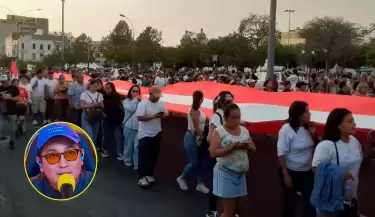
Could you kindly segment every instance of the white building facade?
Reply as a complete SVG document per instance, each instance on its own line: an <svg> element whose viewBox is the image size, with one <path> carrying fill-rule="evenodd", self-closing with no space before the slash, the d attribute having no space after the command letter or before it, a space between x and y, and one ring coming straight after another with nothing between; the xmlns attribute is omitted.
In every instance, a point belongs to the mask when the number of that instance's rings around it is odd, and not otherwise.
<svg viewBox="0 0 375 217"><path fill-rule="evenodd" d="M62 37L50 35L26 34L20 34L16 33L18 34L13 34L5 39L5 52L8 57L17 57L25 61L42 61L45 56L52 54L56 50L60 50L61 38Z"/></svg>

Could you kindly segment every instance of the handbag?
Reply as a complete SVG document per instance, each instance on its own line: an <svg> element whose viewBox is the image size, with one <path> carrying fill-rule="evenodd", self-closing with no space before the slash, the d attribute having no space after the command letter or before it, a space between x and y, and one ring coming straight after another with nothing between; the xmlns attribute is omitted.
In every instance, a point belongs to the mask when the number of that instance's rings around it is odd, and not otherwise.
<svg viewBox="0 0 375 217"><path fill-rule="evenodd" d="M103 108L99 107L95 107L97 108L90 108L86 109L86 116L88 121L91 122L95 122L103 120L104 117L103 112ZM87 96L88 95L94 105L95 102L90 95L86 92ZM97 102L98 102L99 96L99 92L96 101Z"/></svg>

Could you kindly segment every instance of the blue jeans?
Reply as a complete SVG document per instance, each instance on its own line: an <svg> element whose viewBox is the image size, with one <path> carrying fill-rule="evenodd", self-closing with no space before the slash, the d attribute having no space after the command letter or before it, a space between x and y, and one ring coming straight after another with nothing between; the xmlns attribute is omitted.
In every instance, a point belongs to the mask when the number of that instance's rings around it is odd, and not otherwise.
<svg viewBox="0 0 375 217"><path fill-rule="evenodd" d="M109 146L107 145L116 143L116 152L118 156L122 155L122 139L121 124L107 118L105 118L102 123L103 135L102 143L102 147L103 151L107 151Z"/></svg>
<svg viewBox="0 0 375 217"><path fill-rule="evenodd" d="M95 122L90 122L87 120L86 113L87 112L83 111L81 117L81 119L82 129L89 135L96 147L96 148L100 148L99 144L97 142L97 137L99 132L100 126L101 121Z"/></svg>
<svg viewBox="0 0 375 217"><path fill-rule="evenodd" d="M185 133L184 140L184 145L185 151L187 154L189 162L185 167L181 176L181 178L186 178L191 171L196 171L197 173L197 182L198 184L203 183L202 173L203 175L202 166L202 157L199 151L198 152L198 147L196 142L196 138L193 132L188 131Z"/></svg>
<svg viewBox="0 0 375 217"><path fill-rule="evenodd" d="M138 131L137 129L133 129L126 127L124 127L123 134L125 139L124 140L124 145L123 154L124 158L123 158L125 165L130 166L130 165L134 165L134 169L138 169L138 141L139 143L138 136Z"/></svg>

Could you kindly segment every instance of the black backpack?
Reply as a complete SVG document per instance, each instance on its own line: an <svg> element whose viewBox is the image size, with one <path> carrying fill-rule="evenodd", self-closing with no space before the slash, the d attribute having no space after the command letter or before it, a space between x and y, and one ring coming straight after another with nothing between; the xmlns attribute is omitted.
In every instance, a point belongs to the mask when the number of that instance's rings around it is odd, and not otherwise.
<svg viewBox="0 0 375 217"><path fill-rule="evenodd" d="M203 133L203 137L200 147L199 145L199 149L203 150L207 150L209 147L209 141L208 143L207 138L209 131L209 121L206 121L205 127ZM214 113L217 114L219 116L221 125L223 125L223 119L220 113L216 112Z"/></svg>

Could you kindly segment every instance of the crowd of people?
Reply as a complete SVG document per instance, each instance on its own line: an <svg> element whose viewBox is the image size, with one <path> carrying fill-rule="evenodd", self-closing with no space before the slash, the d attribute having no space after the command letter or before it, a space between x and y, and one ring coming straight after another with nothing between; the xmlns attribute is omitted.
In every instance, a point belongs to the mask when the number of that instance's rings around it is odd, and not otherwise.
<svg viewBox="0 0 375 217"><path fill-rule="evenodd" d="M344 74L327 75L324 71L319 71L309 74L301 72L296 69L288 70L283 73L276 73L274 79L266 79L262 81L256 76L256 72L252 74L233 71L225 73L192 71L182 72L172 72L170 71L166 73L159 71L155 73L147 73L143 74L135 73L128 73L121 71L116 79L129 81L140 86L148 87L154 84L158 85L161 88L167 85L182 82L210 81L240 86L244 86L254 88L260 88L266 91L275 92L281 91L284 92L298 91L346 95L367 96L374 97L375 72L371 73Z"/></svg>
<svg viewBox="0 0 375 217"><path fill-rule="evenodd" d="M12 80L6 75L0 75L1 136L10 135L10 148L14 150L16 134L26 132L25 120L30 117L34 125L38 125L38 115L42 115L42 125L55 121L70 121L83 128L91 138L102 158L109 157L110 144L115 144L117 159L138 172L138 185L142 188L148 188L155 184L154 169L159 155L162 129L161 120L169 114L166 105L161 99L162 88L169 83L173 83L170 77L164 75L160 72L145 76L134 75L126 78L134 83L125 97L121 96L112 82L103 83L101 79L93 77L88 83L84 82L82 74L72 73L73 82L67 82L63 73L58 79L54 79L52 71L38 70L31 79L22 73L19 77ZM277 151L280 163L280 178L284 191L283 217L293 217L297 192L304 198L304 217L315 216L317 211L324 217L337 216L358 216L358 197L357 192L359 168L364 158L368 156L371 150L369 145L361 145L355 137L355 120L349 110L338 108L331 111L327 119L322 141L316 136L314 127L310 123L309 104L298 100L289 107L289 116L285 124L280 130L277 145ZM224 217L244 216L246 206L247 186L246 182L249 165L248 152L256 152L256 147L247 129L241 125L241 110L233 101L235 97L229 90L220 92L213 102L213 114L208 122L200 107L204 99L204 93L198 89L192 95L192 104L187 116L188 127L183 142L189 162L175 181L184 192L189 188L186 179L194 170L198 172L196 190L209 195L207 217L216 217L222 213ZM333 85L321 72L315 79L311 78L311 82L297 81L295 89L291 81L285 80L284 91L300 90L305 91L309 88L314 91L329 93ZM349 81L339 78L337 94L365 96L369 95L369 83L374 82L374 73L368 77L362 76L358 84L348 85ZM342 175L342 182L337 181L338 185L327 185L314 183L314 173L325 169L324 161L336 166L327 171L334 179ZM323 191L339 191L341 187L346 190L342 193L344 209L327 202L322 206ZM211 162L207 172L211 179L204 183L201 162L203 155ZM264 91L275 91L273 79L264 83ZM148 99L142 98L141 86L150 87ZM235 85L250 85L242 80L247 77L228 81ZM197 76L210 81L209 73ZM374 135L370 131L368 140L374 141ZM347 169L342 172L339 168L343 167ZM338 195L334 200L341 200ZM217 204L221 202L221 209ZM189 81L189 78L181 80Z"/></svg>

